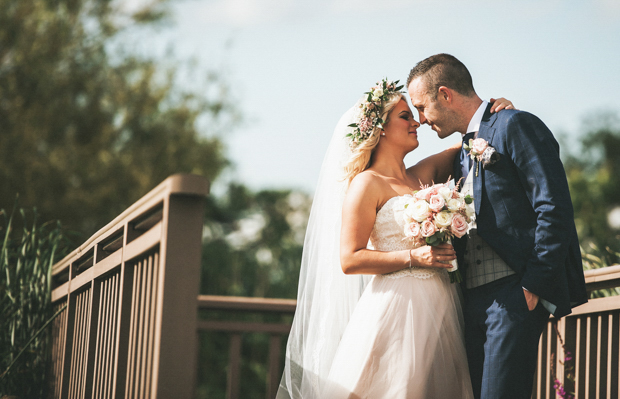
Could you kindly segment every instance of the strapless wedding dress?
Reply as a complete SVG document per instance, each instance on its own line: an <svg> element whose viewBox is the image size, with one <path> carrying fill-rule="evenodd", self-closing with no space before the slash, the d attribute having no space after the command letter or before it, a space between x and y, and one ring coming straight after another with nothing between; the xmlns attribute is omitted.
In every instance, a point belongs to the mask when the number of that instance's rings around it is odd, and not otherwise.
<svg viewBox="0 0 620 399"><path fill-rule="evenodd" d="M443 269L416 268L401 270L393 273L374 276L365 289L344 332L332 365L322 398L329 399L347 398L388 399L473 398L463 339L463 320L459 295L456 285L450 283L448 273ZM399 196L390 199L379 211L371 234L369 247L382 251L394 251L412 248L412 243L405 239L403 213L406 196Z"/></svg>

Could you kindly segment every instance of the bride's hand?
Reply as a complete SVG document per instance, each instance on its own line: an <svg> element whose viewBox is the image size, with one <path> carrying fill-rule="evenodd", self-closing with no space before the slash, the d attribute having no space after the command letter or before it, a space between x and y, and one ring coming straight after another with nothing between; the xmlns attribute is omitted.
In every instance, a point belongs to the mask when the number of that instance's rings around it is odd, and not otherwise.
<svg viewBox="0 0 620 399"><path fill-rule="evenodd" d="M503 109L516 109L511 101L502 97L497 99L492 98L491 97L490 102L492 105L491 109L491 113L497 112L502 110Z"/></svg>
<svg viewBox="0 0 620 399"><path fill-rule="evenodd" d="M411 250L412 265L422 267L452 268L452 266L449 262L456 259L456 254L452 246L446 242L437 246L431 246L427 245Z"/></svg>

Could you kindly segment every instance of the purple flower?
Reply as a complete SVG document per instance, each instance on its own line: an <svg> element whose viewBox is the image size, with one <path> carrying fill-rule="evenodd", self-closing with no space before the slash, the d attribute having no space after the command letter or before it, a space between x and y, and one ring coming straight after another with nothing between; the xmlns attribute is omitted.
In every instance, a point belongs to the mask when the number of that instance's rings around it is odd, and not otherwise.
<svg viewBox="0 0 620 399"><path fill-rule="evenodd" d="M359 128L361 132L366 132L371 129L372 129L373 126L371 118L363 117L359 123Z"/></svg>
<svg viewBox="0 0 620 399"><path fill-rule="evenodd" d="M565 362L569 362L569 361L573 360L573 357L571 352L567 351L566 352L565 358L564 360Z"/></svg>

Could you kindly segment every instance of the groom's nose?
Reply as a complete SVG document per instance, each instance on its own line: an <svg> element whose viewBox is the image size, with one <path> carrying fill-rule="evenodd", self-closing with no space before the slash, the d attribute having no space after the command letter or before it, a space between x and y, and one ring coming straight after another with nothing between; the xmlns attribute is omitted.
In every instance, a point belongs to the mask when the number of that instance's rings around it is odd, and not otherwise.
<svg viewBox="0 0 620 399"><path fill-rule="evenodd" d="M428 123L428 122L423 113L419 113L420 122L420 126L422 124Z"/></svg>

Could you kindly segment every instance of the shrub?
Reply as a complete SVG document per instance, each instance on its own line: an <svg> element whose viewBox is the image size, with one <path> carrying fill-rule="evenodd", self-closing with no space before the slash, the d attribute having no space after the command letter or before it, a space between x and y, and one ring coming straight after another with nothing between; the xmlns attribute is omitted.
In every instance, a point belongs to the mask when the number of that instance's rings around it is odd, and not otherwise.
<svg viewBox="0 0 620 399"><path fill-rule="evenodd" d="M46 379L49 373L50 345L50 323L53 318L51 303L51 273L54 262L64 254L66 246L58 221L39 224L36 211L29 215L23 208L9 214L0 209L0 238L2 242L0 257L0 398L4 395L16 395L21 399L46 397L47 384Z"/></svg>

